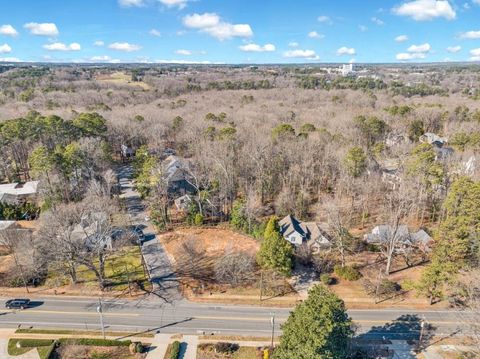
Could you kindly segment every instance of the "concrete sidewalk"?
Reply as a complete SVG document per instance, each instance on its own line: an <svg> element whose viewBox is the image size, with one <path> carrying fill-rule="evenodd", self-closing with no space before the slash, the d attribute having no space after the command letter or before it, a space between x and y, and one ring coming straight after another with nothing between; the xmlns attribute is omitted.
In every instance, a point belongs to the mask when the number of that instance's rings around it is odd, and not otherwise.
<svg viewBox="0 0 480 359"><path fill-rule="evenodd" d="M168 346L171 340L171 335L169 334L158 334L156 335L155 335L154 339L151 345L151 349L148 353L146 357L146 359L164 359Z"/></svg>
<svg viewBox="0 0 480 359"><path fill-rule="evenodd" d="M40 359L38 352L35 348L31 350L24 354L16 356L10 356L8 353L8 339L3 338L1 339L0 340L0 358L5 359Z"/></svg>
<svg viewBox="0 0 480 359"><path fill-rule="evenodd" d="M198 342L199 340L198 336L184 335L183 338L182 342L182 347L179 358L183 359L196 359L197 353Z"/></svg>

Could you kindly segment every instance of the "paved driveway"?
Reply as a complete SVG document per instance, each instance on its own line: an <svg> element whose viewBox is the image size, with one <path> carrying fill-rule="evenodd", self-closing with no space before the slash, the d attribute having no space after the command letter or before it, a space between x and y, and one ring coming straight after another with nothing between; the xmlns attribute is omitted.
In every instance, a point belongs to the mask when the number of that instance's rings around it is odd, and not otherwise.
<svg viewBox="0 0 480 359"><path fill-rule="evenodd" d="M26 353L22 355L16 356L12 356L8 355L8 339L0 339L0 358L5 359L40 359L39 355L36 349L33 349Z"/></svg>
<svg viewBox="0 0 480 359"><path fill-rule="evenodd" d="M131 219L131 224L144 228L145 239L141 246L142 254L153 286L153 290L152 294L169 303L181 299L178 289L178 284L169 259L162 244L158 240L151 225L145 220L146 216L145 207L139 194L134 188L132 179L133 175L133 171L131 166L124 166L118 169L118 177L121 188L121 193L120 197L124 200L125 205Z"/></svg>

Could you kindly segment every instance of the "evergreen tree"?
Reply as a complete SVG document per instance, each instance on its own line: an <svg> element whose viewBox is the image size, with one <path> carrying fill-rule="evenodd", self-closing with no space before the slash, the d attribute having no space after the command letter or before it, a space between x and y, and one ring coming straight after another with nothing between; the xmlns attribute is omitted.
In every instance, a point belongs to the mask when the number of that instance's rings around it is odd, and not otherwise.
<svg viewBox="0 0 480 359"><path fill-rule="evenodd" d="M349 349L349 341L353 334L352 326L352 322L347 313L345 307L344 302L322 285L317 285L309 291L309 295L307 299L296 307L282 327L283 334L281 337L279 347L274 351L273 359L342 359L347 357Z"/></svg>
<svg viewBox="0 0 480 359"><path fill-rule="evenodd" d="M278 221L276 217L272 217L267 224L264 234L264 240L263 240L259 251L257 254L257 261L262 268L275 270L282 274L290 276L293 263L293 250L291 244L285 240L279 232Z"/></svg>

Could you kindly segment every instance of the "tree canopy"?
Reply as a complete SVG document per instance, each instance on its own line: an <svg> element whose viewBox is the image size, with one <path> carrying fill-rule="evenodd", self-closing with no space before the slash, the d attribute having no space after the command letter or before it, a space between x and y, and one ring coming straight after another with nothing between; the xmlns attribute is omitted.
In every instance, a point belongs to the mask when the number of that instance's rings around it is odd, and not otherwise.
<svg viewBox="0 0 480 359"><path fill-rule="evenodd" d="M317 285L309 291L309 295L307 299L296 307L282 327L283 334L281 337L279 347L275 350L273 358L276 359L341 359L346 358L349 350L349 341L353 334L352 326L352 322L347 313L345 307L344 302L322 285Z"/></svg>

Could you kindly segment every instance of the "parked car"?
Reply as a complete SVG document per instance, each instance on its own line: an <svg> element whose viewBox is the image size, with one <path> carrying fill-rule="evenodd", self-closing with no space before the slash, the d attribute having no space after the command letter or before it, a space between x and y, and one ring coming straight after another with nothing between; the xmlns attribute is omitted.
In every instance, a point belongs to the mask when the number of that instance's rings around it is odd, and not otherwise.
<svg viewBox="0 0 480 359"><path fill-rule="evenodd" d="M5 306L6 308L11 309L24 309L28 308L30 303L30 299L11 299L7 301L6 300Z"/></svg>

